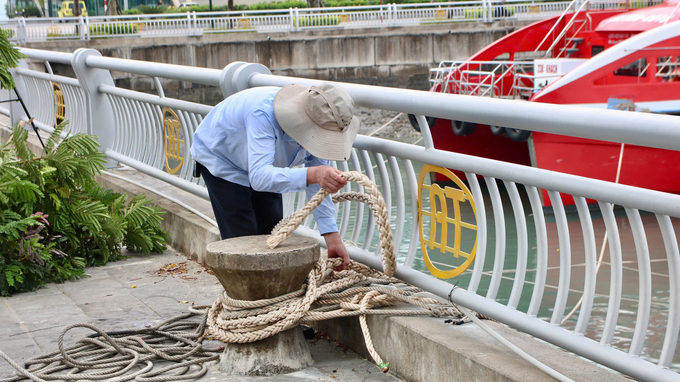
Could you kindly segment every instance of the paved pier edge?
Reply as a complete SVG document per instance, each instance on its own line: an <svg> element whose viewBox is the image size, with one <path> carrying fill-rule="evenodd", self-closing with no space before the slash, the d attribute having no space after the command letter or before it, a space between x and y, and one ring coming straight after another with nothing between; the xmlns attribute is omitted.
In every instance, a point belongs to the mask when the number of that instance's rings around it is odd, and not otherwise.
<svg viewBox="0 0 680 382"><path fill-rule="evenodd" d="M474 381L553 381L555 380L512 352L487 334L475 324L453 325L444 323L444 318L369 316L367 320L376 351L390 364L390 371L407 381L427 382ZM220 239L218 230L202 218L171 201L125 181L105 175L99 175L98 180L100 185L132 196L144 193L166 212L162 226L169 233L171 246L197 262L204 264L207 245ZM596 365L570 353L499 323L484 321L494 330L529 354L575 381L631 381L625 376ZM351 317L320 322L316 324L317 331L322 331L353 351L369 359L357 317ZM209 202L131 169L126 169L115 173L172 196L208 215L213 216ZM33 150L42 151L35 136L31 136L30 141ZM9 131L2 127L0 135L5 140Z"/></svg>

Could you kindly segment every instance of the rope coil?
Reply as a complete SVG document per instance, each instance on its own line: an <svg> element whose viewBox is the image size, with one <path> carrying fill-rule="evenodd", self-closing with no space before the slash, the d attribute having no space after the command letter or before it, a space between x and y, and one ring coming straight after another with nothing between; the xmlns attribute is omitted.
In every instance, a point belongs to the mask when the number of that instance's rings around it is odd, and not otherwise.
<svg viewBox="0 0 680 382"><path fill-rule="evenodd" d="M366 315L443 316L465 317L458 309L430 298L413 297L420 289L412 287L398 288L374 285L402 283L399 279L392 278L396 270L396 259L387 206L377 186L365 175L354 171L341 173L344 179L358 183L364 187L365 193L355 192L340 193L333 196L333 202L355 201L367 204L373 213L378 227L380 253L384 274L351 260L348 269L334 272L335 267L341 265L342 259L319 260L308 276L307 283L298 291L272 299L253 301L242 301L229 298L225 291L209 310L207 324L213 337L226 343L247 343L264 339L299 325L333 318L359 316L360 325L370 354L385 373L389 370L388 363L384 362L374 348L366 320ZM293 234L299 226L330 193L323 188L299 210L282 220L267 239L267 246L272 250ZM423 308L419 310L382 310L374 308L393 306L399 301Z"/></svg>

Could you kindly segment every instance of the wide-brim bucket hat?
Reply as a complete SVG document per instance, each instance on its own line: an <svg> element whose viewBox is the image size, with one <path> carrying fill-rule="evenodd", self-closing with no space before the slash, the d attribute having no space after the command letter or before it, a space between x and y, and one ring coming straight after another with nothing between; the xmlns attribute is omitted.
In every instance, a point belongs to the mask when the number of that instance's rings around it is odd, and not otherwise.
<svg viewBox="0 0 680 382"><path fill-rule="evenodd" d="M287 85L280 90L275 97L273 105L276 118L283 131L292 138L306 150L317 158L328 160L345 161L349 158L354 140L357 134L360 123L359 119L354 115L354 102L347 92L339 86L327 82L317 86L308 87L298 84Z"/></svg>

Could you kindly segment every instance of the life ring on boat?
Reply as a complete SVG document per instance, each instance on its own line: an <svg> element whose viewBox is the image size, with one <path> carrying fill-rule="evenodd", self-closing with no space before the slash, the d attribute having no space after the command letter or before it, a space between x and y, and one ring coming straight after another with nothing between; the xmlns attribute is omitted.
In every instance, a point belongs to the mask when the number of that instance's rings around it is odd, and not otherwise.
<svg viewBox="0 0 680 382"><path fill-rule="evenodd" d="M464 121L452 120L451 123L454 134L458 136L466 136L471 134L475 132L476 127L476 123Z"/></svg>
<svg viewBox="0 0 680 382"><path fill-rule="evenodd" d="M531 135L531 131L519 129L509 128L505 128L505 132L508 137L512 140L516 142L523 142L527 140L530 136Z"/></svg>
<svg viewBox="0 0 680 382"><path fill-rule="evenodd" d="M506 129L505 128L500 126L495 126L491 125L489 126L492 133L492 134L497 135L503 135L506 133Z"/></svg>
<svg viewBox="0 0 680 382"><path fill-rule="evenodd" d="M420 126L414 114L408 114L408 117L409 121L414 129L419 132L421 131ZM435 125L437 121L437 117L426 117L427 122L430 129Z"/></svg>

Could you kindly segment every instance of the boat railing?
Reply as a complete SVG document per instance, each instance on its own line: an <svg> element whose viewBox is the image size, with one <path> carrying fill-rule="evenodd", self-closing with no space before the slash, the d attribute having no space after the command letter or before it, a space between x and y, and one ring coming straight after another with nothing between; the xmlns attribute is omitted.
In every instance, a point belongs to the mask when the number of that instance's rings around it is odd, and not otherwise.
<svg viewBox="0 0 680 382"><path fill-rule="evenodd" d="M663 81L680 81L680 56L667 56L663 57L658 57L656 65L656 77L662 78Z"/></svg>
<svg viewBox="0 0 680 382"><path fill-rule="evenodd" d="M558 35L558 36L554 38L552 43L546 52L546 58L553 55L553 51L557 44L566 36L568 32L576 22L578 16L582 11L589 3L589 0L586 0L581 3L579 8L574 13L567 24L564 27ZM582 24L581 29L586 23L586 19L582 20ZM542 43L538 46L542 45Z"/></svg>
<svg viewBox="0 0 680 382"><path fill-rule="evenodd" d="M643 381L678 381L680 366L676 351L680 321L680 254L675 229L680 218L680 195L666 193L436 149L425 116L649 147L680 151L677 117L505 100L344 83L338 83L352 96L357 106L414 114L422 130L422 146L358 135L349 160L332 164L343 170L361 171L378 184L388 206L399 264L396 277L548 342ZM30 70L25 60L11 73L39 129L51 132L63 109L71 132L84 132L97 135L110 169L123 164L204 198L209 198L201 180L191 177L193 161L189 153L193 134L212 107L166 96L162 85L184 81L215 87L225 96L257 86L316 85L322 81L273 75L264 65L236 62L218 70L103 57L95 50L79 49L73 54L21 49L33 63ZM343 239L353 242L348 249L352 258L381 270L375 221L364 206L343 202L338 207L338 227ZM452 202L447 191L460 195L460 218L470 219L462 235L449 234L448 241L436 244L426 239L436 222L447 220L436 207ZM156 86L157 95L116 87L111 72L148 77ZM460 170L469 186L438 186L431 184L430 173L446 169ZM610 278L603 280L597 277L599 243L606 232L610 257L600 263ZM0 113L9 114L12 124L28 117L17 104L1 104ZM287 213L301 207L306 198L305 194L286 194L283 204ZM323 240L310 219L295 233ZM52 73L49 62L71 66L75 78ZM565 314L580 296L584 301L572 319ZM179 142L179 151L165 152L164 141ZM59 84L64 98L55 103L55 83ZM562 199L573 199L576 211L568 211ZM542 204L552 202L552 214L547 215ZM348 185L345 190L361 191L360 186ZM39 62L45 63L46 71L37 70ZM662 338L654 348L645 345Z"/></svg>
<svg viewBox="0 0 680 382"><path fill-rule="evenodd" d="M526 90L533 89L533 61L528 60L524 61L442 61L438 67L430 70L430 79L431 87L442 93L447 93L497 98L528 99Z"/></svg>

